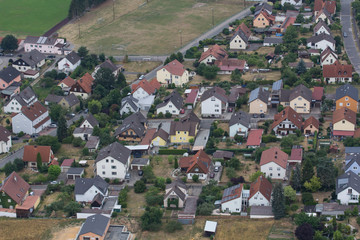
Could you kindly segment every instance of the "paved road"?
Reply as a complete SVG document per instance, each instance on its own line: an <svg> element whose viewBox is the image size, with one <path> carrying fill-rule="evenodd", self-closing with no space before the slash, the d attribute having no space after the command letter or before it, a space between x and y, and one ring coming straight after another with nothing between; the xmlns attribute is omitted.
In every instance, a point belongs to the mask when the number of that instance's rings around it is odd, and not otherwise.
<svg viewBox="0 0 360 240"><path fill-rule="evenodd" d="M24 148L22 147L13 154L10 155L2 159L0 159L0 169L4 167L8 162L12 162L16 159L18 158L22 159L23 157L24 152Z"/></svg>
<svg viewBox="0 0 360 240"><path fill-rule="evenodd" d="M353 32L352 25L351 6L351 2L352 4L353 0L341 0L341 17L342 31L348 33L348 37L344 38L344 43L345 49L350 60L356 72L360 74L360 54L356 46L355 41L359 41L358 36L355 36Z"/></svg>

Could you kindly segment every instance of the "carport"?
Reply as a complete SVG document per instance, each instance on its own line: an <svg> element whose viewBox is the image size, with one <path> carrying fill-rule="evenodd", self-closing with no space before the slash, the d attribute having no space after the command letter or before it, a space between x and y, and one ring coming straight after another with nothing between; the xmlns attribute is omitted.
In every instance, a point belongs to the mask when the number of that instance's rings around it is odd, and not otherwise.
<svg viewBox="0 0 360 240"><path fill-rule="evenodd" d="M149 164L149 159L145 158L134 158L132 162L131 163L131 170L142 170L144 166L150 165Z"/></svg>
<svg viewBox="0 0 360 240"><path fill-rule="evenodd" d="M74 180L78 178L82 178L81 177L84 173L84 169L82 168L77 168L73 167L69 169L67 173L67 179Z"/></svg>

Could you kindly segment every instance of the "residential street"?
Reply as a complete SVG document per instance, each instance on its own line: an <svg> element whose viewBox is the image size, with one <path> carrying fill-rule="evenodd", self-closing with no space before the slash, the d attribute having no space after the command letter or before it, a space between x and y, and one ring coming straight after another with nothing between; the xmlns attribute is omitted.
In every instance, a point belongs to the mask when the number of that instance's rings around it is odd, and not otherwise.
<svg viewBox="0 0 360 240"><path fill-rule="evenodd" d="M2 159L0 159L0 169L4 167L8 162L12 162L17 158L23 159L24 149L23 147L21 148L14 153Z"/></svg>

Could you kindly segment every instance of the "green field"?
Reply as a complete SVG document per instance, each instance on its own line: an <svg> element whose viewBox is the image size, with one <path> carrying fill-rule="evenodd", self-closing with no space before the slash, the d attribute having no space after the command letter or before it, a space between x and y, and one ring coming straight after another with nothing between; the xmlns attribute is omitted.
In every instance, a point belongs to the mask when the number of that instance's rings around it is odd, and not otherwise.
<svg viewBox="0 0 360 240"><path fill-rule="evenodd" d="M10 33L22 38L27 35L41 35L47 31L67 16L70 3L71 0L0 0L0 37Z"/></svg>

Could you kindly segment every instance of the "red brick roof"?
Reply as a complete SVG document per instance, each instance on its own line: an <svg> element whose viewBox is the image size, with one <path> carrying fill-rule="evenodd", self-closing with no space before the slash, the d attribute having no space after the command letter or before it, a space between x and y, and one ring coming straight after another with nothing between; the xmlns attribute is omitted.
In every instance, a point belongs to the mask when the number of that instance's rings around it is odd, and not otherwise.
<svg viewBox="0 0 360 240"><path fill-rule="evenodd" d="M133 93L140 88L141 88L145 91L150 95L154 93L155 93L156 90L160 88L161 84L158 82L156 78L155 78L150 82L145 79L142 79L139 83L135 84L132 85L132 93Z"/></svg>
<svg viewBox="0 0 360 240"><path fill-rule="evenodd" d="M245 23L242 23L236 28L235 33L239 30L240 30L245 34L247 38L249 38L251 34L251 30L247 27Z"/></svg>
<svg viewBox="0 0 360 240"><path fill-rule="evenodd" d="M179 61L175 59L176 60L174 60L167 64L162 68L164 68L169 72L174 75L181 76L182 76L185 71L185 67Z"/></svg>
<svg viewBox="0 0 360 240"><path fill-rule="evenodd" d="M271 199L272 185L263 175L259 176L255 182L251 183L250 190L250 194L249 199L253 197L257 192L260 192L269 202Z"/></svg>
<svg viewBox="0 0 360 240"><path fill-rule="evenodd" d="M319 122L315 117L311 116L308 119L307 118L303 124L304 129L305 128L312 124L315 128L319 129Z"/></svg>
<svg viewBox="0 0 360 240"><path fill-rule="evenodd" d="M85 73L77 82L83 90L87 93L91 93L91 89L94 82L94 78L88 73Z"/></svg>
<svg viewBox="0 0 360 240"><path fill-rule="evenodd" d="M218 60L221 60L228 57L228 55L226 51L219 46L220 45L215 44L215 45L211 47L206 51L202 53L200 58L199 61L200 62L207 58L207 57L211 55L215 57L217 61Z"/></svg>
<svg viewBox="0 0 360 240"><path fill-rule="evenodd" d="M4 192L19 205L21 202L24 198L30 187L30 185L22 178L15 172L12 172L4 181L2 185L0 187L0 192Z"/></svg>
<svg viewBox="0 0 360 240"><path fill-rule="evenodd" d="M261 14L270 22L274 22L275 20L275 16L269 14L267 11L263 10L256 16L254 17L257 18L257 16Z"/></svg>
<svg viewBox="0 0 360 240"><path fill-rule="evenodd" d="M245 60L233 59L224 59L222 60L216 60L214 64L218 67L219 67L221 71L233 71L236 69L243 71L245 67L246 62Z"/></svg>
<svg viewBox="0 0 360 240"><path fill-rule="evenodd" d="M286 119L290 120L292 123L300 129L302 125L302 117L294 110L290 107L287 107L274 116L274 121L272 125L272 129L278 125L280 123Z"/></svg>
<svg viewBox="0 0 360 240"><path fill-rule="evenodd" d="M264 129L251 129L248 136L246 145L249 146L260 146L262 138L263 130Z"/></svg>
<svg viewBox="0 0 360 240"><path fill-rule="evenodd" d="M339 109L334 111L333 114L333 124L334 124L342 120L346 120L356 125L356 113L353 111L345 107Z"/></svg>
<svg viewBox="0 0 360 240"><path fill-rule="evenodd" d="M271 148L262 152L260 163L260 166L262 166L268 163L273 162L285 169L286 169L288 158L288 154L287 154L277 147L272 147L274 148Z"/></svg>
<svg viewBox="0 0 360 240"><path fill-rule="evenodd" d="M16 208L18 210L28 210L34 207L36 203L40 198L40 196L27 196L25 200L22 205L17 205Z"/></svg>
<svg viewBox="0 0 360 240"><path fill-rule="evenodd" d="M354 135L353 137L356 138L360 138L360 128L359 128L355 130Z"/></svg>
<svg viewBox="0 0 360 240"><path fill-rule="evenodd" d="M150 128L152 129L148 129L147 128L146 133L141 142L140 141L140 145L149 145L151 142L155 133L156 133L157 129L155 128Z"/></svg>
<svg viewBox="0 0 360 240"><path fill-rule="evenodd" d="M323 68L323 77L326 78L337 78L341 77L350 78L352 77L352 73L353 69L352 65L344 65L339 63L341 62L337 61L332 65L324 65Z"/></svg>
<svg viewBox="0 0 360 240"><path fill-rule="evenodd" d="M68 86L69 87L70 87L75 84L75 80L73 79L69 76L67 77L61 81L58 85L60 85L62 83Z"/></svg>
<svg viewBox="0 0 360 240"><path fill-rule="evenodd" d="M64 159L61 165L61 167L65 166L66 167L71 167L72 163L76 160L74 159Z"/></svg>
<svg viewBox="0 0 360 240"><path fill-rule="evenodd" d="M291 151L290 160L296 160L301 161L303 156L303 149L301 148L293 148Z"/></svg>
<svg viewBox="0 0 360 240"><path fill-rule="evenodd" d="M184 157L180 159L180 167L183 168L187 168L187 173L191 172L192 168L196 165L198 165L201 170L205 173L207 174L209 171L210 166L211 162L211 158L202 150L199 150L195 155L188 157Z"/></svg>
<svg viewBox="0 0 360 240"><path fill-rule="evenodd" d="M314 89L312 95L312 100L321 101L323 96L323 87L314 87Z"/></svg>
<svg viewBox="0 0 360 240"><path fill-rule="evenodd" d="M54 157L50 146L45 146L29 145L25 145L24 148L23 161L26 162L36 162L37 158L37 154L40 153L41 157L43 163L49 163L49 158L53 159Z"/></svg>
<svg viewBox="0 0 360 240"><path fill-rule="evenodd" d="M331 14L335 14L336 10L336 1L325 1L324 6L325 9Z"/></svg>
<svg viewBox="0 0 360 240"><path fill-rule="evenodd" d="M38 118L42 115L47 112L47 110L41 103L37 101L32 105L28 107L27 106L23 106L21 110L21 111L26 117L32 121L33 121Z"/></svg>
<svg viewBox="0 0 360 240"><path fill-rule="evenodd" d="M323 8L323 4L324 4L323 0L315 0L314 5L314 11L319 11Z"/></svg>

